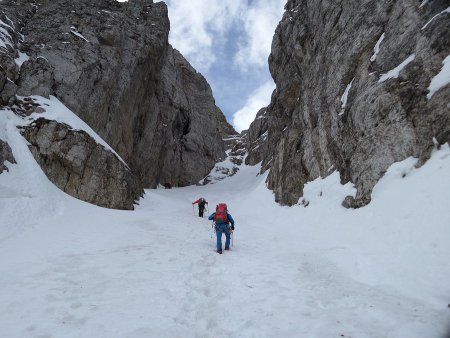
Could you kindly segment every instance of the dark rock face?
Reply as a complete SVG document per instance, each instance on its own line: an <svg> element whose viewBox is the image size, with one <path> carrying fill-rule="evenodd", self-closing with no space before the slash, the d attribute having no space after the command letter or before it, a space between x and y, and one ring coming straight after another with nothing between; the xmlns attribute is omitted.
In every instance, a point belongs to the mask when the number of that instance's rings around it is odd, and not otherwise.
<svg viewBox="0 0 450 338"><path fill-rule="evenodd" d="M225 158L225 145L223 139L226 135L235 133L226 121L221 111L215 106L210 87L202 76L193 69L177 50L169 49L166 62L162 70L163 81L161 91L156 94L159 99L159 119L153 128L153 134L143 135L149 141L140 143L138 151L141 155L133 162L131 166L139 166L143 163L154 171L158 172L157 176L143 176L144 182L151 187L162 182L170 182L178 186L182 186L196 183L210 172L215 163ZM154 158L162 159L159 163L155 163ZM147 144L154 145L149 148ZM158 166L156 171L154 165Z"/></svg>
<svg viewBox="0 0 450 338"><path fill-rule="evenodd" d="M7 80L7 77L4 69L2 68L0 68L0 91L2 91L4 87Z"/></svg>
<svg viewBox="0 0 450 338"><path fill-rule="evenodd" d="M257 114L254 120L249 128L245 133L245 138L247 142L248 155L245 160L246 164L251 165L255 165L263 160L265 154L268 150L268 143L266 142L268 134L268 120L266 115L267 111L267 108L262 108Z"/></svg>
<svg viewBox="0 0 450 338"><path fill-rule="evenodd" d="M18 49L30 56L21 67L4 59L0 59L11 81L8 90L2 90L2 104L10 104L14 95L28 96L36 94L45 96L54 95L95 130L130 166L146 187L155 187L159 184L169 183L173 186L183 186L198 182L212 169L215 163L225 157L224 137L235 133L215 103L209 86L203 76L195 71L178 51L174 50L168 43L169 23L166 6L163 2L155 3L149 0L133 0L123 3L111 0L45 1L34 4L24 1L3 0L2 5L3 16L15 23L16 31L13 43L17 48L9 51L13 60L18 57ZM25 38L19 42L21 33Z"/></svg>
<svg viewBox="0 0 450 338"><path fill-rule="evenodd" d="M30 125L22 129L22 134L30 144L29 148L49 179L62 190L75 197L94 204L108 208L133 210L135 201L144 194L139 180L124 163L119 160L111 151L104 148L85 132L73 130L67 125L41 118Z"/></svg>
<svg viewBox="0 0 450 338"><path fill-rule="evenodd" d="M444 11L449 5L448 1L431 1L421 6L421 1L366 0L362 2L354 2L289 0L283 17L274 36L269 66L277 87L265 114L266 122L257 119L250 128L250 144L268 129L267 142L248 160L254 163L263 158L263 170L269 165L268 187L274 191L277 202L289 205L295 204L303 193L303 184L320 176L325 177L335 170L340 171L342 183L353 182L357 188L356 199L345 199L348 207L359 207L368 203L374 186L391 164L411 156L418 157L421 164L428 159L433 148L433 138L440 144L450 141L450 85L443 87L430 97L429 90L430 82L442 69L442 62L450 53L450 14ZM395 75L386 80L384 74ZM373 51L378 43L379 53ZM397 75L389 71L398 69Z"/></svg>
<svg viewBox="0 0 450 338"><path fill-rule="evenodd" d="M7 142L4 142L4 141L0 139L0 175L4 170L8 171L8 169L3 162L8 161L11 163L16 163L10 147Z"/></svg>
<svg viewBox="0 0 450 338"><path fill-rule="evenodd" d="M54 83L53 67L43 58L41 57L36 59L32 59L24 63L20 71L20 77L18 83L17 94L21 96L38 95L43 96L48 98L52 93L53 95L52 88Z"/></svg>

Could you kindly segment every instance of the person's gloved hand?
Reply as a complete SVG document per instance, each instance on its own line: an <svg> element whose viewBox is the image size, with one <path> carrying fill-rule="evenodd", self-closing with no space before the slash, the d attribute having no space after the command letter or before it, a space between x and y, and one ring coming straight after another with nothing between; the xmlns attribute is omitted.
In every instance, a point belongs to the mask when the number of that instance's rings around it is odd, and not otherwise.
<svg viewBox="0 0 450 338"><path fill-rule="evenodd" d="M231 225L231 230L235 231L233 230L235 229L234 225Z"/></svg>

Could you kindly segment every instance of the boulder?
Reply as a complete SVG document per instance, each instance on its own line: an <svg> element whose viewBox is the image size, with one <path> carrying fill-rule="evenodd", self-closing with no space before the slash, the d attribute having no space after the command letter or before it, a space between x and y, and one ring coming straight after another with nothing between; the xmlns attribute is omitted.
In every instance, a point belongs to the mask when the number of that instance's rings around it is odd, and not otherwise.
<svg viewBox="0 0 450 338"><path fill-rule="evenodd" d="M136 202L144 193L139 178L111 151L99 144L89 135L85 131L74 130L68 125L40 118L30 125L21 128L21 133L29 143L29 149L49 179L62 190L74 197L99 206L110 208L132 210Z"/></svg>
<svg viewBox="0 0 450 338"><path fill-rule="evenodd" d="M0 139L0 175L4 170L9 171L7 167L5 165L5 161L7 161L11 163L16 163L16 162L11 149L8 143Z"/></svg>

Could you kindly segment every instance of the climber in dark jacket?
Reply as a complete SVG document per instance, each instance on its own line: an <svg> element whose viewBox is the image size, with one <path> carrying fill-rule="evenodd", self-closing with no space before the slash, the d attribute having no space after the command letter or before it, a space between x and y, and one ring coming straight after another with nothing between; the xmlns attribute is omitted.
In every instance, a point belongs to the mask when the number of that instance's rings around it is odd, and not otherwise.
<svg viewBox="0 0 450 338"><path fill-rule="evenodd" d="M193 202L192 205L198 203L199 215L199 217L203 217L204 212L205 208L205 204L206 205L209 203L203 198L199 198L199 199Z"/></svg>

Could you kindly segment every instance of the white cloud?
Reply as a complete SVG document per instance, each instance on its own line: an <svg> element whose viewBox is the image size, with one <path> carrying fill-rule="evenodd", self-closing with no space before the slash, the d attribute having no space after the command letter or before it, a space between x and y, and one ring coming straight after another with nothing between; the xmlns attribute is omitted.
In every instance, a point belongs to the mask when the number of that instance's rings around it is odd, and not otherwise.
<svg viewBox="0 0 450 338"><path fill-rule="evenodd" d="M282 16L286 0L223 0L219 1L203 0L165 0L168 6L171 29L169 39L171 44L181 52L195 68L207 77L220 76L223 84L213 89L217 91L224 91L223 86L232 85L234 80L231 76L238 76L237 72L246 72L244 76L240 81L246 89L241 95L247 95L250 82L254 87L255 79L268 79L257 83L262 85L249 95L244 106L233 114L232 121L235 128L239 131L247 129L254 118L258 110L269 104L274 85L269 76L267 62L275 29ZM225 95L224 99L229 101L224 104L236 110L236 105L229 102L236 99ZM230 69L229 73L223 70L226 66ZM213 65L217 62L221 63L217 68Z"/></svg>
<svg viewBox="0 0 450 338"><path fill-rule="evenodd" d="M171 25L170 40L173 46L181 51L193 64L197 68L201 71L207 71L216 60L226 38L234 38L238 48L238 52L234 57L235 62L244 72L251 66L263 67L267 65L267 59L270 52L272 39L276 26L281 18L286 0L255 0L250 4L248 0L223 0L219 1L203 0L167 0ZM234 25L242 26L244 36L237 38L233 36L226 36Z"/></svg>
<svg viewBox="0 0 450 338"><path fill-rule="evenodd" d="M270 102L272 92L275 88L275 84L272 82L268 82L256 89L250 96L247 100L246 104L239 110L233 115L233 125L238 132L248 129L248 128L255 118L258 111L263 107L267 106Z"/></svg>
<svg viewBox="0 0 450 338"><path fill-rule="evenodd" d="M266 66L268 57L270 53L272 40L276 27L282 16L286 0L256 0L248 9L243 18L245 34L244 38L240 40L239 50L235 57L235 62L240 66L243 71L247 71L249 67L255 66L260 67Z"/></svg>
<svg viewBox="0 0 450 338"><path fill-rule="evenodd" d="M217 59L216 53L220 48L220 44L231 27L240 17L246 6L243 1L231 0L212 1L208 0L193 0L189 1L181 0L167 0L171 24L170 41L174 47L178 49L192 62L195 67L201 71L206 71Z"/></svg>

